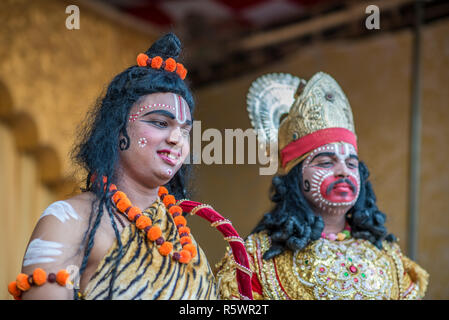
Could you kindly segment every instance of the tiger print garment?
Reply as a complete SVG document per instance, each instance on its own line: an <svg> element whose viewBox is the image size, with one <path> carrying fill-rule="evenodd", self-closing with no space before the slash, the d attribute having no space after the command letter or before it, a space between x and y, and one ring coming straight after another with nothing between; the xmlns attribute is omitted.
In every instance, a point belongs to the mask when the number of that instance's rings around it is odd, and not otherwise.
<svg viewBox="0 0 449 320"><path fill-rule="evenodd" d="M160 254L155 243L148 241L144 232L138 229L131 223L121 232L121 238L124 254L120 260L114 284L112 299L136 300L201 299L218 299L214 276L204 253L191 235L192 242L197 248L198 253L189 264L182 264L172 259L170 255L165 257ZM100 263L96 271L90 280L83 295L83 299L91 300L100 299L105 299L108 295L111 278L111 271L114 266L115 257L118 251L118 243L116 240ZM154 224L158 224L161 228L163 238L173 243L173 252L181 250L180 239L173 218L167 213L165 205L158 199L143 213L152 219Z"/></svg>

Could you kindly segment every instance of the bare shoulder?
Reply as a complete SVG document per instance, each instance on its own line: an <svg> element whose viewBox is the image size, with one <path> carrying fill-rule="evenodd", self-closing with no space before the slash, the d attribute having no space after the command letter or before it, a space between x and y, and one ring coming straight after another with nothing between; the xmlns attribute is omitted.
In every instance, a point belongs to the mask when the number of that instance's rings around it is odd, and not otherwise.
<svg viewBox="0 0 449 320"><path fill-rule="evenodd" d="M43 269L47 274L52 273L56 273L61 269L67 270L71 268L79 268L82 262L83 246L83 239L88 226L88 220L94 196L90 194L81 194L66 200L62 200L49 204L47 208L43 211L35 227L31 236L23 258L22 269L22 273L30 275L38 268ZM72 299L73 295L72 291L65 288L50 284L38 288L34 288L28 292L24 293L24 299Z"/></svg>
<svg viewBox="0 0 449 320"><path fill-rule="evenodd" d="M40 237L64 240L65 243L72 243L77 242L80 238L80 233L88 227L88 220L91 209L90 210L94 197L90 194L81 194L65 200L56 201L48 206L41 215L36 225L31 238L36 238Z"/></svg>

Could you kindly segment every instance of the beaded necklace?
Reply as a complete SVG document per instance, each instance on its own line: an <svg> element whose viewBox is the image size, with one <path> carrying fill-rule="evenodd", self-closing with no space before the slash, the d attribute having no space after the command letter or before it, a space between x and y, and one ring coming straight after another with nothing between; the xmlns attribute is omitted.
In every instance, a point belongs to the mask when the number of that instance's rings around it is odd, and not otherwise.
<svg viewBox="0 0 449 320"><path fill-rule="evenodd" d="M336 234L335 233L331 233L327 234L323 232L321 234L321 238L331 240L329 241L334 241L336 240L341 241L347 239L351 237L351 228L347 222L346 221L345 226L343 231Z"/></svg>
<svg viewBox="0 0 449 320"><path fill-rule="evenodd" d="M112 193L113 191L112 200L119 212L126 216L130 222L134 222L137 228L145 232L148 240L155 243L159 246L158 251L163 256L167 256L173 251L173 244L170 242L165 240L162 234L161 228L153 223L152 219L142 214L141 209L133 205L124 192L118 191L115 185L111 183L110 190ZM174 252L172 255L173 259L183 264L187 264L197 255L197 250L190 237L190 228L187 227L187 221L182 215L183 211L181 207L176 205L176 198L172 195L168 194L168 190L164 187L160 187L158 191L158 195L166 207L168 211L172 216L180 236L180 242L183 248L178 252Z"/></svg>

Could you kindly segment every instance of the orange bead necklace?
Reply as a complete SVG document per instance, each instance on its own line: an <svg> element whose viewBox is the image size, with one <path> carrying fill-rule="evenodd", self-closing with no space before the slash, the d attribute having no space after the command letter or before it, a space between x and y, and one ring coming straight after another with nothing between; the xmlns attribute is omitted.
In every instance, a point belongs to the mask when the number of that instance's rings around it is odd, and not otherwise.
<svg viewBox="0 0 449 320"><path fill-rule="evenodd" d="M162 234L161 228L157 225L153 225L153 221L148 217L142 214L141 209L133 205L124 192L118 191L115 185L111 183L110 190L112 193L113 191L112 200L119 212L126 216L130 222L134 222L137 228L145 232L148 240L154 242L159 246L158 250L161 255L168 256L173 250L173 244L170 242L165 240ZM197 254L197 250L190 237L190 228L187 227L187 221L182 215L183 211L181 207L176 205L176 198L172 195L168 194L168 190L164 187L160 187L158 191L158 195L173 218L179 235L182 248L179 252L174 252L172 256L174 260L178 261L185 264L189 263Z"/></svg>

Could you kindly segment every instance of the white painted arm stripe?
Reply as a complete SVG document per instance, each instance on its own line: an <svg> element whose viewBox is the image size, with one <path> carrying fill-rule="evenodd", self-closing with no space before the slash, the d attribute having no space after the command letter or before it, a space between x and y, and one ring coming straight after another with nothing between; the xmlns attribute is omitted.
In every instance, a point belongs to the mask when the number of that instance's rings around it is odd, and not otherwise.
<svg viewBox="0 0 449 320"><path fill-rule="evenodd" d="M62 254L62 251L57 249L63 247L63 245L57 242L48 241L37 238L32 241L29 245L25 254L23 266L27 266L32 264L41 263L47 263L55 260L49 256L58 256Z"/></svg>
<svg viewBox="0 0 449 320"><path fill-rule="evenodd" d="M79 218L78 214L77 214L73 208L68 202L64 201L59 201L52 203L43 213L39 219L41 219L46 216L53 215L63 223L71 218L78 220Z"/></svg>

